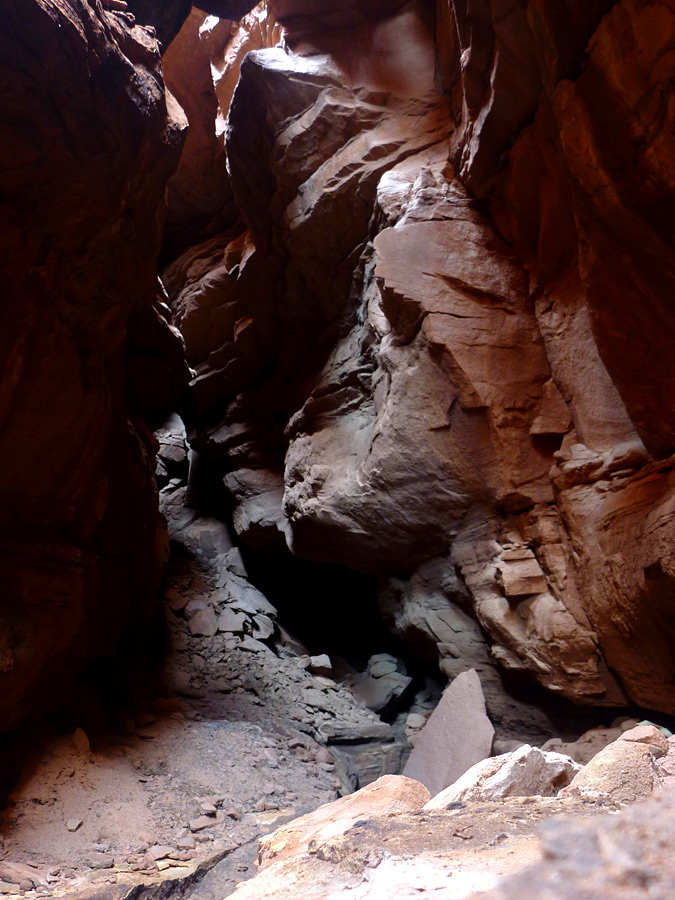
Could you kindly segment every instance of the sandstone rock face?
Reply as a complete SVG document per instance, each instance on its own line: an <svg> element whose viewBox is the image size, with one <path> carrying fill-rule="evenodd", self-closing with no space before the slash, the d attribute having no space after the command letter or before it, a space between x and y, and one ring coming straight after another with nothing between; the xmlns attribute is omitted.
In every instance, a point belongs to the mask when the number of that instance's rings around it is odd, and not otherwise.
<svg viewBox="0 0 675 900"><path fill-rule="evenodd" d="M157 213L167 179L177 162L183 121L164 94L157 44L149 31L83 0L10 0L3 4L0 43L0 266L3 288L0 316L0 457L2 609L0 613L0 728L9 728L28 711L39 683L43 700L58 684L54 673L68 675L82 658L111 650L134 609L137 625L152 612L152 599L165 550L154 485L154 442L138 413L171 408L181 390L182 347L157 282L155 264L160 238Z"/></svg>
<svg viewBox="0 0 675 900"><path fill-rule="evenodd" d="M236 24L228 19L206 14L199 9L192 9L181 29L164 54L163 67L167 87L180 104L188 119L189 128L178 168L169 181L163 251L165 256L173 257L210 237L232 229L235 236L243 227L230 184L222 138L227 114L237 81L240 63L247 52L274 45L281 39L280 29L269 19L262 3ZM240 18L234 9L230 16Z"/></svg>
<svg viewBox="0 0 675 900"><path fill-rule="evenodd" d="M457 148L460 173L480 196L495 196L496 219L523 255L535 263L534 281L555 300L554 282L577 256L577 271L600 353L642 439L658 455L672 453L674 418L663 414L663 391L673 389L667 347L673 326L666 299L673 273L672 254L664 243L662 207L672 198L673 149L667 138L669 117L661 87L672 72L672 52L662 36L672 27L674 13L668 2L645 6L635 1L572 3L563 18L554 2L514 3L509 15L498 18L499 0L486 3L451 3L457 24L458 52L470 57L460 68L464 138ZM517 198L524 177L529 181L530 203ZM495 178L496 161L506 152L506 165ZM570 225L562 243L557 237L563 221ZM480 42L471 39L479 31Z"/></svg>
<svg viewBox="0 0 675 900"><path fill-rule="evenodd" d="M380 575L382 609L393 628L452 677L473 666L480 671L490 709L508 719L497 667L531 679L568 698L590 704L635 703L673 713L673 522L671 378L673 253L667 245L666 210L675 180L667 133L672 113L664 98L674 62L666 38L675 14L668 3L570 3L563 17L556 3L438 0L435 20L422 2L339 3L323 0L282 0L268 7L284 29L285 46L227 55L215 66L221 86L240 74L224 133L230 184L247 230L212 237L179 257L163 276L195 370L189 419L191 444L223 475L239 537L262 552L282 550Z"/></svg>
<svg viewBox="0 0 675 900"><path fill-rule="evenodd" d="M234 203L227 173L225 155L216 135L217 100L213 91L210 48L216 43L222 44L229 39L230 22L220 22L212 28L206 27L206 15L194 9L164 55L163 66L167 87L179 103L188 119L189 128L178 168L169 181L167 198L168 204L165 228L165 251L179 252L211 235L227 230L237 220L238 212Z"/></svg>

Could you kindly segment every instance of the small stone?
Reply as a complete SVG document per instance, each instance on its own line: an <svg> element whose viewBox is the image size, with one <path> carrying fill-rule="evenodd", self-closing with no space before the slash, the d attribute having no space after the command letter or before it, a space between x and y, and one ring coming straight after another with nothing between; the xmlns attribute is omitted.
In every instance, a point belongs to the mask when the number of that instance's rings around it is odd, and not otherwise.
<svg viewBox="0 0 675 900"><path fill-rule="evenodd" d="M326 654L322 654L310 657L308 668L310 672L320 675L329 676L332 672L332 665L330 657Z"/></svg>
<svg viewBox="0 0 675 900"><path fill-rule="evenodd" d="M208 803L202 803L200 806L200 810L205 816L215 817L217 813L217 809L215 805Z"/></svg>
<svg viewBox="0 0 675 900"><path fill-rule="evenodd" d="M297 759L303 762L307 762L307 763L315 761L315 755L311 752L302 747L297 747L294 752Z"/></svg>
<svg viewBox="0 0 675 900"><path fill-rule="evenodd" d="M15 894L19 893L20 885L18 884L0 881L0 894Z"/></svg>
<svg viewBox="0 0 675 900"><path fill-rule="evenodd" d="M265 748L263 752L269 765L274 768L279 767L279 758L277 754L273 749L269 748Z"/></svg>
<svg viewBox="0 0 675 900"><path fill-rule="evenodd" d="M168 589L165 593L165 597L171 609L177 612L183 609L187 602L187 598L182 596L179 592L174 589Z"/></svg>
<svg viewBox="0 0 675 900"><path fill-rule="evenodd" d="M188 826L191 832L194 833L201 831L206 828L212 827L216 821L216 818L209 816L203 815L188 821Z"/></svg>
<svg viewBox="0 0 675 900"><path fill-rule="evenodd" d="M426 719L423 715L416 713L412 713L407 716L406 722L406 726L412 729L418 730L423 727L426 723Z"/></svg>
<svg viewBox="0 0 675 900"><path fill-rule="evenodd" d="M309 688L303 688L301 692L301 698L304 703L313 708L324 710L328 701L327 696L320 690L311 687Z"/></svg>
<svg viewBox="0 0 675 900"><path fill-rule="evenodd" d="M72 832L76 832L83 824L83 820L79 819L70 819L65 822L65 827L67 831Z"/></svg>
<svg viewBox="0 0 675 900"><path fill-rule="evenodd" d="M212 608L208 608L197 612L189 621L188 626L190 631L193 636L213 637L218 632L218 621Z"/></svg>
<svg viewBox="0 0 675 900"><path fill-rule="evenodd" d="M248 583L241 583L238 585L230 585L233 589L232 595L229 601L234 608L250 615L262 614L270 616L276 616L277 611L274 607L261 592Z"/></svg>
<svg viewBox="0 0 675 900"><path fill-rule="evenodd" d="M148 853L154 861L162 860L171 854L174 850L173 846L163 845L156 845L149 848Z"/></svg>
<svg viewBox="0 0 675 900"><path fill-rule="evenodd" d="M112 855L104 853L95 853L86 857L85 861L88 866L93 869L104 869L113 868L114 864L114 858Z"/></svg>
<svg viewBox="0 0 675 900"><path fill-rule="evenodd" d="M243 633L245 625L249 621L247 616L242 612L238 612L231 609L225 609L218 619L218 630L222 632L236 634Z"/></svg>
<svg viewBox="0 0 675 900"><path fill-rule="evenodd" d="M225 813L226 816L234 820L239 820L241 817L239 811L235 808L231 807L226 810Z"/></svg>
<svg viewBox="0 0 675 900"><path fill-rule="evenodd" d="M261 642L249 636L245 636L242 641L239 642L239 647L240 649L255 653L269 653L271 652L267 646Z"/></svg>
<svg viewBox="0 0 675 900"><path fill-rule="evenodd" d="M373 665L380 662L385 662L397 664L398 662L397 658L391 654L387 653L380 653L378 654L373 654L370 658L369 662L369 666Z"/></svg>
<svg viewBox="0 0 675 900"><path fill-rule="evenodd" d="M397 664L395 661L389 660L379 660L373 664L369 664L368 669L371 676L375 678L380 678L398 671Z"/></svg>
<svg viewBox="0 0 675 900"><path fill-rule="evenodd" d="M274 635L274 624L272 620L269 616L262 614L253 615L253 636L258 640L263 641L268 639Z"/></svg>
<svg viewBox="0 0 675 900"><path fill-rule="evenodd" d="M205 610L209 607L209 603L205 599L198 597L199 598L194 598L186 603L185 612L188 616L192 616L194 613Z"/></svg>
<svg viewBox="0 0 675 900"><path fill-rule="evenodd" d="M76 752L77 752L83 755L89 755L91 751L89 739L84 731L80 728L77 727L73 735L73 742Z"/></svg>
<svg viewBox="0 0 675 900"><path fill-rule="evenodd" d="M178 849L188 851L194 849L196 844L195 838L187 836L189 837L180 838L177 842Z"/></svg>
<svg viewBox="0 0 675 900"><path fill-rule="evenodd" d="M157 837L155 833L151 831L142 831L138 833L138 838L140 842L146 845L143 849L145 850L149 847L157 843Z"/></svg>

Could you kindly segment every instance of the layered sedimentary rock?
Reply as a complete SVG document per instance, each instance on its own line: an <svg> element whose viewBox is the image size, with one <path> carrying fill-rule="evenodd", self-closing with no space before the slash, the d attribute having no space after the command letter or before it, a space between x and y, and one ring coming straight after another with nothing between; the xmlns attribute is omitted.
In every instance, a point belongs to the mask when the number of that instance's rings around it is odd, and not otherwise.
<svg viewBox="0 0 675 900"><path fill-rule="evenodd" d="M83 0L8 0L3 4L0 34L0 254L3 290L0 312L0 497L0 569L4 589L0 618L0 728L7 728L28 711L35 687L41 685L41 699L85 657L110 650L133 611L137 624L152 613L152 598L165 549L154 486L154 441L139 415L171 408L183 389L185 376L181 338L172 328L154 263L161 238L159 212L166 181L177 162L184 119L169 112L161 75L159 49L151 32Z"/></svg>
<svg viewBox="0 0 675 900"><path fill-rule="evenodd" d="M473 666L481 673L489 709L501 689L495 666L532 677L550 689L585 704L635 702L674 713L672 418L672 257L667 218L674 180L667 83L674 73L668 38L675 14L670 4L603 3L479 2L423 2L352 4L292 0L268 4L284 31L285 46L256 50L239 63L251 26L233 38L238 50L216 68L228 84L240 72L224 136L230 183L247 230L213 237L174 261L164 278L195 369L189 414L192 445L222 471L240 539L263 551L286 546L297 555L379 574L382 609L393 628L424 655L436 654L449 677Z"/></svg>

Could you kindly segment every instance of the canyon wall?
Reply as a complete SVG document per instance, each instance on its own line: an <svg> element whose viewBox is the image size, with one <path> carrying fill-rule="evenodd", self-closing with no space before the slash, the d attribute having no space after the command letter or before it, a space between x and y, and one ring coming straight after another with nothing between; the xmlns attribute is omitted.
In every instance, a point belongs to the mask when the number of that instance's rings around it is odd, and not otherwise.
<svg viewBox="0 0 675 900"><path fill-rule="evenodd" d="M158 516L154 472L154 440L142 417L175 405L187 379L181 336L172 328L155 263L161 240L161 207L165 185L178 160L186 119L165 94L158 47L151 30L135 27L129 17L106 12L97 0L4 0L0 17L0 248L2 303L0 307L0 497L0 567L4 594L0 610L0 728L8 729L31 709L34 700L48 701L87 658L109 652L132 618L137 627L154 619L154 597L168 549L165 528Z"/></svg>
<svg viewBox="0 0 675 900"><path fill-rule="evenodd" d="M6 587L0 622L0 708L4 729L88 657L110 650L129 621L149 623L167 545L153 478L155 445L147 423L180 404L194 457L220 486L241 542L271 566L284 554L377 576L379 608L392 631L451 678L470 666L479 670L493 719L522 716L503 690L504 671L583 704L637 704L675 715L673 503L673 251L672 247L674 4L631 0L348 0L204 0L202 13L182 1L130 0L130 13L98 0L4 0L0 33L0 239L3 282L0 459L0 564Z"/></svg>
<svg viewBox="0 0 675 900"><path fill-rule="evenodd" d="M213 84L208 117L224 146L228 173L218 170L239 211L217 235L211 225L162 275L195 372L186 413L192 447L222 479L240 540L263 555L285 552L378 575L381 611L393 630L451 677L471 665L479 670L493 715L506 715L500 672L509 671L583 704L615 705L630 702L675 714L673 638L675 632L673 528L672 300L673 109L667 88L673 77L673 3L453 0L338 4L329 0L272 0L254 10L218 44L208 20L192 21L193 51L209 61ZM190 180L178 174L172 184L176 199Z"/></svg>

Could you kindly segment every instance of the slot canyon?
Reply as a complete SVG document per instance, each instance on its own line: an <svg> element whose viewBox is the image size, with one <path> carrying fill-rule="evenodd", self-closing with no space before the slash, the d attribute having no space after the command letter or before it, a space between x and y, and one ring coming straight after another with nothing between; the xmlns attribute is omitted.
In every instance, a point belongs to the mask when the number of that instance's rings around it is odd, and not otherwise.
<svg viewBox="0 0 675 900"><path fill-rule="evenodd" d="M103 900L673 900L675 881L675 0L263 0L0 0L0 881L0 896Z"/></svg>

